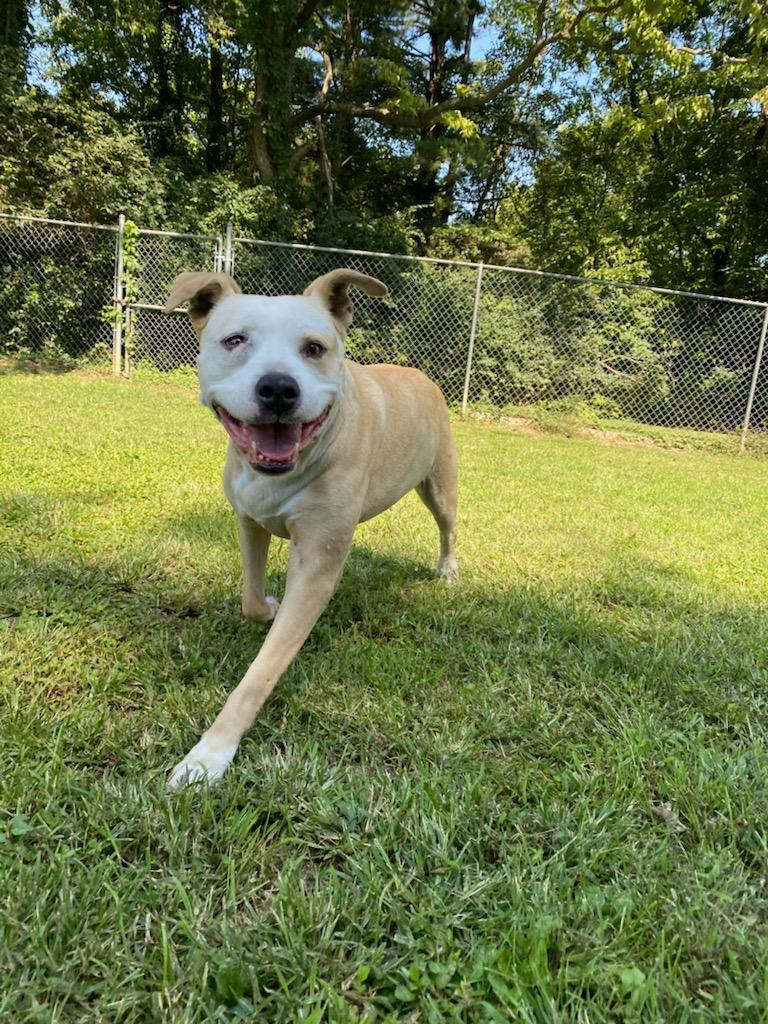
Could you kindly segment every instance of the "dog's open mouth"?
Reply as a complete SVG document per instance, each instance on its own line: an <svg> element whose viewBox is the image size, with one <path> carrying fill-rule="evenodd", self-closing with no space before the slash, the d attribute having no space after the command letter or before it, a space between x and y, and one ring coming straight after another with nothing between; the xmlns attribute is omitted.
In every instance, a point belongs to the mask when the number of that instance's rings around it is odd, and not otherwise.
<svg viewBox="0 0 768 1024"><path fill-rule="evenodd" d="M288 471L294 467L300 453L314 438L330 411L330 405L314 420L308 423L290 422L254 423L237 419L221 406L214 403L214 411L229 435L254 468L265 472L278 473Z"/></svg>

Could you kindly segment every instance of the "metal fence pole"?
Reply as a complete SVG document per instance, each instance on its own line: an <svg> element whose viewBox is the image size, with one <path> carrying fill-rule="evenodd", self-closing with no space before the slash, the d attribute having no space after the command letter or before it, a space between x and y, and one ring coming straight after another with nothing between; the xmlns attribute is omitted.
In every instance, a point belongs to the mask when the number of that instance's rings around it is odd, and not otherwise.
<svg viewBox="0 0 768 1024"><path fill-rule="evenodd" d="M766 306L762 329L755 361L744 419L743 423L739 450L743 452L745 449L754 399L761 366L762 358L768 331L768 306Z"/></svg>
<svg viewBox="0 0 768 1024"><path fill-rule="evenodd" d="M131 379L133 371L132 353L133 347L133 334L134 330L133 321L134 309L132 305L127 305L125 311L125 376Z"/></svg>
<svg viewBox="0 0 768 1024"><path fill-rule="evenodd" d="M224 258L224 272L232 276L234 271L233 229L232 223L228 222L226 226Z"/></svg>
<svg viewBox="0 0 768 1024"><path fill-rule="evenodd" d="M483 269L484 265L481 261L478 265L470 334L465 376L461 408L461 414L463 418L466 415L473 358L474 348L477 326L483 274Z"/></svg>
<svg viewBox="0 0 768 1024"><path fill-rule="evenodd" d="M214 272L219 272L223 271L224 263L224 240L222 235L217 235L215 242L213 260L213 268Z"/></svg>
<svg viewBox="0 0 768 1024"><path fill-rule="evenodd" d="M118 377L121 373L123 313L124 286L123 275L123 241L125 225L125 216L120 213L116 238L114 282L113 287L113 301L115 312L113 328L113 374Z"/></svg>

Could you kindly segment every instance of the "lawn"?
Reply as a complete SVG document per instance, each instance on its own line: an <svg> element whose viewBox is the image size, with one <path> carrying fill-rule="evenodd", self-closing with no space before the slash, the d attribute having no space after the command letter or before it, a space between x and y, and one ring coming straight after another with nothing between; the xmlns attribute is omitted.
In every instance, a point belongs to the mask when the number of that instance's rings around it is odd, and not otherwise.
<svg viewBox="0 0 768 1024"><path fill-rule="evenodd" d="M262 642L263 628L241 621L235 523L220 489L224 434L187 388L93 377L8 373L0 377L0 653L3 819L0 828L0 1020L18 1024L249 1021L282 1022L736 1022L768 1020L768 706L767 462L757 459L512 432L497 424L455 423L461 455L460 584L452 588L429 577L438 547L435 526L415 496L360 529L340 590L261 715L219 788L166 796L164 775L197 738ZM269 564L273 591L280 592L287 545L278 541Z"/></svg>

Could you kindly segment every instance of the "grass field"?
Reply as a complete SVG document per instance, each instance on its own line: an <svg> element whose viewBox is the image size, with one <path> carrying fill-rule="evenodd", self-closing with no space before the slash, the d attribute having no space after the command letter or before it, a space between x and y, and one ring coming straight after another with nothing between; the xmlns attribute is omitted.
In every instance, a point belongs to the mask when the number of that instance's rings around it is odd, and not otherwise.
<svg viewBox="0 0 768 1024"><path fill-rule="evenodd" d="M461 583L453 589L430 578L437 531L415 496L360 529L340 590L242 746L233 768L218 789L165 796L164 775L196 739L259 646L264 630L241 621L235 525L219 487L224 434L187 389L83 377L8 373L0 377L0 651L3 821L0 830L0 1020L11 1022L400 1022L768 1021L768 706L768 467L762 460L519 434L477 421L455 424L461 455ZM280 592L287 545L277 542L271 560L272 591Z"/></svg>

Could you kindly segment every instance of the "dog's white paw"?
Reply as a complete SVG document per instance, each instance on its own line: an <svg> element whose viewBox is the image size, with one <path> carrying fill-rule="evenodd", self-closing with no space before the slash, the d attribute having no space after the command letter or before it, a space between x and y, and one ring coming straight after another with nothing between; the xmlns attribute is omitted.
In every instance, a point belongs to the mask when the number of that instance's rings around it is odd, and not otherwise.
<svg viewBox="0 0 768 1024"><path fill-rule="evenodd" d="M254 610L244 601L242 608L244 618L264 624L271 622L275 617L280 606L280 601L276 598L268 595L265 599L268 607L266 613L261 608Z"/></svg>
<svg viewBox="0 0 768 1024"><path fill-rule="evenodd" d="M196 783L211 785L220 779L233 759L237 749L236 745L213 752L204 736L189 752L186 756L172 771L167 782L167 788L171 791L177 790Z"/></svg>
<svg viewBox="0 0 768 1024"><path fill-rule="evenodd" d="M455 557L450 556L440 560L436 568L436 575L441 578L449 582L454 582L458 580L458 565Z"/></svg>

